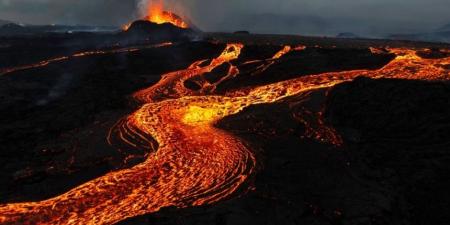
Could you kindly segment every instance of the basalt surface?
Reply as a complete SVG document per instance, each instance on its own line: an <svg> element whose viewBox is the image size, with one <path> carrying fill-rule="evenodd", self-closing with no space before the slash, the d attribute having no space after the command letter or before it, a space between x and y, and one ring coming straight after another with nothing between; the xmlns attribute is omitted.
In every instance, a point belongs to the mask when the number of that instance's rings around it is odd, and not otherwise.
<svg viewBox="0 0 450 225"><path fill-rule="evenodd" d="M41 53L23 55L27 60L21 62L17 56L0 67L0 119L1 125L0 222L7 224L247 224L446 224L450 198L447 192L449 188L450 101L449 46L420 43L386 42L365 40L353 43L322 39L314 40L280 38L283 44L248 43L252 35L240 41L216 34L208 41L150 43L109 48L66 51L56 59ZM4 51L14 51L14 44L10 45Z"/></svg>

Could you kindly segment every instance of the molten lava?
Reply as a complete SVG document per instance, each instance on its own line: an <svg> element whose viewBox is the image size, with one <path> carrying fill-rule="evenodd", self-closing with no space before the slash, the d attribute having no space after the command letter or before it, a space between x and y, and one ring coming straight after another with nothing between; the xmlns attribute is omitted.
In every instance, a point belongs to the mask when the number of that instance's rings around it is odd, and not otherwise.
<svg viewBox="0 0 450 225"><path fill-rule="evenodd" d="M143 104L140 109L119 123L114 128L109 140L116 139L134 148L144 145L151 146L149 135L158 143L158 150L149 154L146 161L131 168L112 172L84 184L71 190L66 193L44 201L6 204L0 206L0 224L97 224L113 224L128 218L159 211L163 207L175 206L181 208L210 204L224 199L235 193L255 171L256 159L250 148L239 138L214 126L218 121L227 116L235 114L252 105L276 102L287 97L334 86L340 83L352 80L359 76L374 78L389 78L435 80L450 80L449 72L444 65L450 65L450 58L426 59L418 57L412 49L389 49L397 57L379 70L357 70L311 75L253 88L247 92L239 90L227 93L223 96L198 96L199 92L189 90L182 84L188 79L211 71L224 63L232 64L239 56L244 45L240 44L228 44L223 53L205 65L206 60L197 61L186 69L165 74L158 84L134 94ZM327 138L334 139L338 137L320 121L319 128L311 132L312 136L319 139ZM300 51L303 47L294 48L286 47L267 61L269 66L289 51ZM232 66L228 75L239 73L236 67ZM330 143L339 143L339 140L331 140ZM377 54L382 52L372 50Z"/></svg>
<svg viewBox="0 0 450 225"><path fill-rule="evenodd" d="M145 7L145 10L143 20L145 20L158 24L162 24L169 23L177 27L181 28L186 29L190 27L189 24L176 14L170 11L166 11L164 8L164 4L163 0L153 0L152 2L148 1ZM128 24L122 26L122 30L127 31L130 27L132 23L128 23Z"/></svg>
<svg viewBox="0 0 450 225"><path fill-rule="evenodd" d="M98 50L82 52L71 54L73 55L59 57L45 60L41 61L37 63L15 67L10 68L0 69L0 76L19 71L42 67L46 66L50 64L64 61L68 60L72 58L81 57L100 55L113 54L128 53L138 51L141 49L136 47L132 47L130 48L125 48L109 50ZM164 43L146 46L142 48L157 48L172 45L172 42L166 42Z"/></svg>
<svg viewBox="0 0 450 225"><path fill-rule="evenodd" d="M161 0L156 0L152 2L154 3L148 5L147 13L147 17L145 17L145 19L151 22L159 24L170 23L178 27L183 28L189 28L189 25L180 17L174 13L173 12L165 11L164 8L164 2Z"/></svg>

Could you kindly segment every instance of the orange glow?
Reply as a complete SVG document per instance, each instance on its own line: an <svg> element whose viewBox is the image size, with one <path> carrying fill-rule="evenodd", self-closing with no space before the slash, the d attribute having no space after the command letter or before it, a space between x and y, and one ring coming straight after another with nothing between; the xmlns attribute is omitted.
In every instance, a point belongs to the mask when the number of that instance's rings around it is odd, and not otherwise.
<svg viewBox="0 0 450 225"><path fill-rule="evenodd" d="M239 56L244 45L240 44L228 44L222 54L204 66L205 60L199 60L186 69L165 74L157 84L136 93L134 97L143 103L142 107L119 123L113 128L108 140L117 140L127 144L132 148L141 148L158 150L148 154L146 161L131 168L112 172L77 187L63 194L44 201L19 203L0 205L0 224L71 224L90 225L113 224L128 218L159 211L163 207L174 206L180 208L211 204L229 197L235 193L255 171L256 159L253 153L242 139L215 127L214 124L225 117L235 114L252 105L276 102L287 97L307 93L313 90L332 87L343 82L351 81L360 75L374 79L381 78L415 79L426 80L450 80L449 71L441 65L450 65L450 58L426 59L418 57L412 49L388 49L397 57L381 69L373 70L356 70L325 73L306 76L258 87L251 88L247 91L238 90L229 92L223 96L199 95L203 90L196 92L182 86L187 79L204 74L225 63L232 64ZM321 120L316 124L307 124L308 135L313 138L335 144L340 144L340 137ZM266 61L272 62L277 60L293 48L286 47ZM228 75L239 73L235 65ZM158 147L152 146L149 135L157 142Z"/></svg>
<svg viewBox="0 0 450 225"><path fill-rule="evenodd" d="M131 24L132 23L128 23L128 24L122 26L122 30L125 31L126 31L130 28Z"/></svg>
<svg viewBox="0 0 450 225"><path fill-rule="evenodd" d="M209 108L204 108L196 106L190 106L184 114L182 121L186 124L194 125L207 122L214 121L214 118L219 116L218 115L218 111L219 113L220 111Z"/></svg>
<svg viewBox="0 0 450 225"><path fill-rule="evenodd" d="M159 24L169 23L180 28L184 28L185 29L189 28L189 27L188 23L184 21L181 17L174 13L170 11L166 11L164 8L164 1L162 0L152 0L154 1L147 0L147 2L145 12L145 16L143 19L154 23ZM129 29L132 23L129 23L122 26L122 30L126 31L127 30Z"/></svg>
<svg viewBox="0 0 450 225"><path fill-rule="evenodd" d="M56 58L44 60L40 62L33 64L15 67L3 69L0 69L0 76L4 75L18 71L26 70L30 69L43 67L49 65L49 64L68 60L71 58L76 57L82 57L98 55L114 54L123 53L127 53L138 51L141 49L139 48L135 48L131 47L133 48L126 48L110 50L102 50L90 51L75 53L69 56L58 57ZM164 43L152 45L143 48L157 48L171 45L174 43L170 42L166 42Z"/></svg>
<svg viewBox="0 0 450 225"><path fill-rule="evenodd" d="M145 19L151 22L159 24L170 23L178 27L183 28L189 28L189 26L182 18L175 14L171 12L167 11L164 10L164 4L163 0L155 0L150 4L148 4L147 15Z"/></svg>
<svg viewBox="0 0 450 225"><path fill-rule="evenodd" d="M273 59L278 59L280 58L292 50L292 47L290 46L284 46L284 48L275 54L272 58Z"/></svg>

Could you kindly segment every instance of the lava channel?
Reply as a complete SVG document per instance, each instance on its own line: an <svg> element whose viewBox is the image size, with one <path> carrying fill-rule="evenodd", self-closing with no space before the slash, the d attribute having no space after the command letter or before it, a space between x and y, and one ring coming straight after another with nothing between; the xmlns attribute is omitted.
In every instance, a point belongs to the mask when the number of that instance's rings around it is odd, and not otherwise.
<svg viewBox="0 0 450 225"><path fill-rule="evenodd" d="M449 65L449 58L437 59L424 59L417 56L413 50L403 49L389 49L398 56L380 70L358 70L312 75L255 88L246 93L238 91L228 93L224 96L188 96L193 93L182 86L183 81L192 76L207 72L224 63L229 63L238 57L243 46L242 44L229 44L221 55L206 66L202 66L206 61L196 62L187 69L164 75L160 82L154 86L136 93L135 97L145 104L140 109L126 119L126 123L121 123L123 133L128 131L126 143L141 142L142 133L147 134L155 139L159 147L155 152L149 154L145 162L131 168L112 172L77 187L64 194L44 201L6 204L0 206L0 224L113 224L128 218L155 212L164 207L174 206L181 208L211 204L229 197L241 187L255 171L256 160L254 154L242 140L227 132L214 127L216 122L227 116L235 114L251 105L274 102L284 98L312 90L331 87L342 82L350 81L359 76L374 78L390 78L432 80L449 80L449 71L440 65Z"/></svg>

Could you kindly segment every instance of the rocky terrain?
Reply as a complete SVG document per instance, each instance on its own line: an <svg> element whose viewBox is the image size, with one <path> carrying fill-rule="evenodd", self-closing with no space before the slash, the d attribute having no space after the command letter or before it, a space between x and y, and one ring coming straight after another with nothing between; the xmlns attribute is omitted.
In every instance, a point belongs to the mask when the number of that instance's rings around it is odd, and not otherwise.
<svg viewBox="0 0 450 225"><path fill-rule="evenodd" d="M254 105L220 121L216 126L239 137L254 150L258 164L256 173L231 198L212 205L180 209L173 207L162 208L159 212L125 220L118 224L218 224L313 224L348 225L367 224L444 225L449 221L450 199L449 190L450 108L450 83L446 81L432 81L358 78L353 81L288 97L274 103ZM352 40L282 36L217 34L203 34L205 41L189 41L177 29L167 28L162 35L152 40L138 39L149 24L138 24L129 28L129 33L115 34L111 40L120 40L120 46L109 45L97 46L104 34L65 36L25 37L4 38L0 47L0 71L55 57L64 56L93 49L102 50L128 48L137 50L73 57L46 65L7 73L0 77L0 203L39 201L58 195L110 171L116 171L136 165L144 160L147 152L123 152L106 140L111 129L118 121L141 107L130 95L159 82L162 74L186 68L195 61L219 56L228 42L240 42L246 44L236 61L240 73L231 79L218 85L215 94L225 94L230 91L241 90L313 74L361 69L376 70L388 64L395 56L388 54L375 54L369 47L393 46L397 47L443 49L441 53L422 55L437 58L448 57L449 45L395 41ZM271 57L285 45L300 45L308 46L304 50L283 55L277 62L255 77L245 65L248 60L263 60ZM195 90L199 79L218 81L229 68L225 65L186 82L186 87ZM337 134L343 141L338 145L329 141ZM169 45L157 46L167 41L174 42ZM442 65L448 74L449 65Z"/></svg>
<svg viewBox="0 0 450 225"><path fill-rule="evenodd" d="M185 210L167 209L154 215L129 220L120 224L328 224L444 224L448 221L449 197L447 191L450 185L447 181L450 169L448 160L449 132L449 119L450 83L392 80L375 80L362 78L335 87L330 90L311 93L306 96L297 96L272 104L256 106L222 121L218 126L243 138L258 150L260 169L253 181L249 191L227 202L211 207ZM305 128L295 115L304 115L305 111L317 109L325 106L327 122L335 127L342 136L345 144L341 147L335 147L312 140L304 136Z"/></svg>

